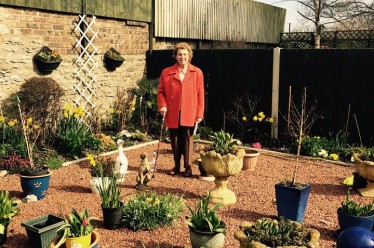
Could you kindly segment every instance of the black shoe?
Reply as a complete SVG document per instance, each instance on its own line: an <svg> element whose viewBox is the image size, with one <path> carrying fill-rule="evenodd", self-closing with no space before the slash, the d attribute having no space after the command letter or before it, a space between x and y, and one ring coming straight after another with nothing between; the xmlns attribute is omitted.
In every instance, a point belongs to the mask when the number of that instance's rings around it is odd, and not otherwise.
<svg viewBox="0 0 374 248"><path fill-rule="evenodd" d="M186 168L183 174L184 177L192 177L193 173L192 175L192 170L191 166L190 166Z"/></svg>
<svg viewBox="0 0 374 248"><path fill-rule="evenodd" d="M171 170L170 170L168 174L171 175L176 175L180 173L180 168L179 167L175 167Z"/></svg>

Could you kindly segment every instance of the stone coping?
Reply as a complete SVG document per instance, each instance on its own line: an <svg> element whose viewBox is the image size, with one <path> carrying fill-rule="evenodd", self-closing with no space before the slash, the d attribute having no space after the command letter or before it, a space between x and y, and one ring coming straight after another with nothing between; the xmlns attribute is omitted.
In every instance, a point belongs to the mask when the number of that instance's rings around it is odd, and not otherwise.
<svg viewBox="0 0 374 248"><path fill-rule="evenodd" d="M271 156L281 158L285 158L285 157L297 159L297 156L293 154L285 153L274 151L262 149L258 149L250 147L242 146L238 146L246 150L260 151L258 152ZM340 161L328 160L328 159L312 157L308 156L299 156L300 159L311 160L318 161L322 161L339 165L347 167L352 167L355 165L352 163L348 163ZM193 141L202 144L207 144L205 145L212 144L212 142L211 141L201 140L199 140L201 139Z"/></svg>
<svg viewBox="0 0 374 248"><path fill-rule="evenodd" d="M159 141L158 140L155 140L143 143L142 143L135 145L123 148L123 151L127 151L140 148L143 147L151 145L158 144ZM86 157L79 159L65 162L62 166L70 166L68 165L79 163L88 160L88 158ZM104 153L98 155L100 156L109 156L118 153L118 148L117 150L111 151Z"/></svg>

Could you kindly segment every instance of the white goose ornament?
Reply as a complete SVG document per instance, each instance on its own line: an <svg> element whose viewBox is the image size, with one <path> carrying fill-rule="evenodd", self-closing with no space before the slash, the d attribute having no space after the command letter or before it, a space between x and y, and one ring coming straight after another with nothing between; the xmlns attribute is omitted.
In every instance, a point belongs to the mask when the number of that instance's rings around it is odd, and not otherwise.
<svg viewBox="0 0 374 248"><path fill-rule="evenodd" d="M118 139L117 141L118 151L118 156L116 157L115 172L121 179L124 179L124 176L128 169L128 160L123 151L123 146L124 142L122 139Z"/></svg>

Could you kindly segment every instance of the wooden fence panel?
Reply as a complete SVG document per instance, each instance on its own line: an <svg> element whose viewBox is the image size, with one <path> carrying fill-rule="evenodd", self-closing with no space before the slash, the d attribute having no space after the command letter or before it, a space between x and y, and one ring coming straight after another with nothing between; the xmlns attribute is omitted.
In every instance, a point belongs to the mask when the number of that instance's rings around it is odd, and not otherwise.
<svg viewBox="0 0 374 248"><path fill-rule="evenodd" d="M281 49L280 58L279 107L279 134L286 132L286 122L282 115L286 117L288 106L288 91L291 84L294 100L299 101L303 87L307 86L308 105L317 100L317 107L321 111L323 118L317 121L310 134L327 137L341 133L348 120L348 131L351 143L360 144L360 136L364 145L374 146L374 131L372 119L374 115L374 86L372 73L374 69L374 49ZM272 49L258 49L230 50L195 50L192 62L203 70L205 79L206 93L206 123L217 130L223 128L223 111L230 111L230 102L236 95L244 92L253 93L260 98L261 109L266 113L270 113L272 84ZM147 72L149 77L154 78L159 77L162 69L173 64L175 60L171 57L172 50L147 51ZM350 113L347 112L350 104Z"/></svg>
<svg viewBox="0 0 374 248"><path fill-rule="evenodd" d="M25 7L38 9L56 11L60 12L77 13L81 13L82 7L82 2L79 0L80 1L74 0L0 0L0 4L15 6Z"/></svg>

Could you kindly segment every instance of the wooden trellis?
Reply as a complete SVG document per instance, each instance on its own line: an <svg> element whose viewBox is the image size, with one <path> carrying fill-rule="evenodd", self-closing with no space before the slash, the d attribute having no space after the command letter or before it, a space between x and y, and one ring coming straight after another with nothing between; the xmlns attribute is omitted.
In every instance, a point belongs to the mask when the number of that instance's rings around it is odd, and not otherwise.
<svg viewBox="0 0 374 248"><path fill-rule="evenodd" d="M98 51L93 42L96 37L97 37L97 33L93 30L92 26L95 24L96 18L94 15L89 23L86 19L86 15L79 15L79 21L75 23L75 27L74 31L78 30L80 34L80 38L76 39L76 43L75 45L80 51L75 61L78 67L78 69L74 78L78 80L74 86L74 90L78 95L74 101L75 105L80 106L83 108L86 114L85 119L91 117L91 112L95 107L94 101L93 97L95 96L94 86L96 82L96 77L94 73L94 69L98 68L98 64L95 60L94 55L98 53Z"/></svg>

